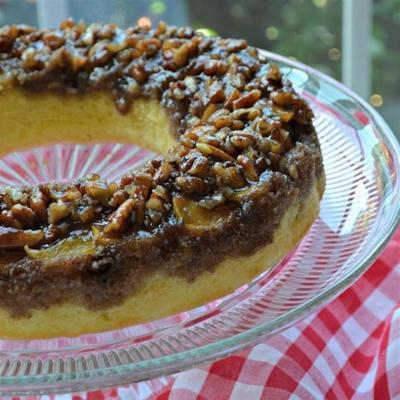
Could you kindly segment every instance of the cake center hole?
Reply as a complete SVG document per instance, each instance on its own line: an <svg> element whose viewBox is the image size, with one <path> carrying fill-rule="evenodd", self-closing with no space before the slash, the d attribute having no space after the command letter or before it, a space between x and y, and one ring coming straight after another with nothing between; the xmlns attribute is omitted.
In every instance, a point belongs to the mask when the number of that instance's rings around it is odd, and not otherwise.
<svg viewBox="0 0 400 400"><path fill-rule="evenodd" d="M106 143L102 142L91 144L75 144L65 143L33 148L10 153L0 158L0 185L32 185L51 181L66 182L78 179L92 173L96 173L109 181L117 180L124 174L131 170L139 167L155 157L155 153L136 145L119 143Z"/></svg>

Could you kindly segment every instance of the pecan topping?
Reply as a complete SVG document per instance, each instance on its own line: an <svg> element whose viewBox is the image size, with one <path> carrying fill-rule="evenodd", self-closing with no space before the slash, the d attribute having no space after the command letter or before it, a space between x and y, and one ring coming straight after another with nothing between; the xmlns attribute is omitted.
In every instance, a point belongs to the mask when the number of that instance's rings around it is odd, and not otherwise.
<svg viewBox="0 0 400 400"><path fill-rule="evenodd" d="M297 143L296 124L310 125L312 112L283 78L278 67L270 64L256 49L247 45L246 41L204 37L189 28L168 27L164 22L155 27L134 27L123 30L111 24L76 24L71 20L65 20L57 30L38 30L24 26L10 26L0 29L0 91L12 84L38 91L53 90L80 93L102 90L110 92L120 113L127 113L136 97L158 98L177 124L179 136L177 143L162 160L154 160L140 169L127 174L118 182L106 182L95 174L70 184L47 184L32 188L1 188L0 193L0 247L19 247L51 243L67 236L70 231L104 228L97 236L104 245L129 232L154 229L173 215L173 204L190 204L196 215L201 215L204 221L211 216L205 211L232 206L227 199L241 199L236 190L247 193L245 188L257 182L264 170L278 171L289 176L295 182L300 174L287 154ZM175 202L176 196L189 196L190 200ZM177 206L180 216L187 212Z"/></svg>

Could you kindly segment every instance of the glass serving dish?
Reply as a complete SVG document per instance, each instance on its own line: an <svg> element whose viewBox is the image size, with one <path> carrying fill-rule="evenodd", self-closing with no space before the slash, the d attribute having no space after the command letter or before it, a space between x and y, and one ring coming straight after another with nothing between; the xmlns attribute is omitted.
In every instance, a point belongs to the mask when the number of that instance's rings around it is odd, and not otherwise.
<svg viewBox="0 0 400 400"><path fill-rule="evenodd" d="M330 300L352 284L372 263L392 234L398 222L400 213L399 144L382 118L364 101L334 80L306 66L277 55L264 52L271 61L280 65L299 93L309 101L315 113L315 124L321 143L327 179L326 191L322 200L320 216L299 246L277 266L228 296L193 310L148 323L108 332L72 338L58 338L50 340L16 341L0 340L0 394L10 395L67 392L114 386L143 381L184 370L222 357L254 344L283 329ZM0 160L0 184L29 184L56 179L69 180L95 171L108 179L115 179L153 155L147 151L130 145L102 143L96 145L61 144L10 154Z"/></svg>

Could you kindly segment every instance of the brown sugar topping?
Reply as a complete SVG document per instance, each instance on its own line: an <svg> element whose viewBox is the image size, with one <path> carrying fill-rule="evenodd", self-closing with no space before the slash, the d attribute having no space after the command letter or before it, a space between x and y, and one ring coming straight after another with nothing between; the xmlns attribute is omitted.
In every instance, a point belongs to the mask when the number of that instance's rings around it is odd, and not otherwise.
<svg viewBox="0 0 400 400"><path fill-rule="evenodd" d="M236 199L231 193L256 184L264 173L281 172L294 182L300 178L286 156L296 145L298 126L311 126L312 112L304 101L296 94L275 65L271 65L258 50L247 45L246 41L205 37L189 28L169 27L162 22L154 29L137 26L123 30L112 24L94 24L87 26L67 19L55 30L39 30L22 25L3 27L0 31L0 91L11 85L18 85L25 90L79 93L99 90L110 92L120 113L127 113L135 97L157 98L178 124L178 143L170 150L165 159L152 161L140 170L133 171L122 178L120 182L107 183L95 174L77 182L63 185L57 183L21 188L4 187L0 192L0 249L46 245L66 236L69 232L95 225L101 230L102 237L116 238L140 230L150 231L177 217L173 199L178 196L185 196L210 210Z"/></svg>

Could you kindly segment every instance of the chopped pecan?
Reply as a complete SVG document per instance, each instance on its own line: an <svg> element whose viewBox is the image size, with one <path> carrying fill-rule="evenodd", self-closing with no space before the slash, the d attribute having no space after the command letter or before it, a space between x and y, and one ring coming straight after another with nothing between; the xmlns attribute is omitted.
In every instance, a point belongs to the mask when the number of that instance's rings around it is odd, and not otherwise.
<svg viewBox="0 0 400 400"><path fill-rule="evenodd" d="M281 81L282 76L280 71L278 67L275 65L270 65L270 68L267 74L267 78L270 80L278 82Z"/></svg>
<svg viewBox="0 0 400 400"><path fill-rule="evenodd" d="M154 176L154 178L157 183L161 183L165 181L169 178L173 171L173 167L171 163L168 161L164 160L156 172Z"/></svg>
<svg viewBox="0 0 400 400"><path fill-rule="evenodd" d="M154 210L164 214L165 210L163 206L163 201L159 198L155 196L151 196L147 201L145 204L145 208L148 210Z"/></svg>
<svg viewBox="0 0 400 400"><path fill-rule="evenodd" d="M207 177L209 170L209 160L201 152L197 151L190 151L183 159L180 167L183 172L187 172L190 175L201 177Z"/></svg>
<svg viewBox="0 0 400 400"><path fill-rule="evenodd" d="M262 93L259 89L255 89L246 94L242 95L241 97L236 100L233 101L233 108L237 109L242 108L250 107L260 98Z"/></svg>
<svg viewBox="0 0 400 400"><path fill-rule="evenodd" d="M196 146L204 155L208 155L224 161L234 161L235 159L230 155L224 151L216 147L209 144L203 143L197 143Z"/></svg>
<svg viewBox="0 0 400 400"><path fill-rule="evenodd" d="M231 128L235 130L240 130L244 128L245 124L242 121L238 120L233 120Z"/></svg>
<svg viewBox="0 0 400 400"><path fill-rule="evenodd" d="M232 131L232 135L230 139L231 143L237 148L239 149L243 149L255 143L256 139L255 135L250 132L244 131Z"/></svg>
<svg viewBox="0 0 400 400"><path fill-rule="evenodd" d="M236 166L225 166L218 162L214 164L212 169L215 177L219 186L228 186L236 189L245 186L245 181L243 177Z"/></svg>
<svg viewBox="0 0 400 400"><path fill-rule="evenodd" d="M36 50L32 47L28 47L22 54L21 57L22 65L26 70L30 70L35 69L41 66L43 64L42 63L38 54Z"/></svg>
<svg viewBox="0 0 400 400"><path fill-rule="evenodd" d="M13 217L20 222L23 227L26 228L34 228L36 224L36 218L35 214L32 210L32 209L26 206L20 205L22 204L16 204L10 210Z"/></svg>
<svg viewBox="0 0 400 400"><path fill-rule="evenodd" d="M155 34L156 36L160 36L162 34L166 32L167 28L166 22L160 21L156 29Z"/></svg>
<svg viewBox="0 0 400 400"><path fill-rule="evenodd" d="M255 161L255 167L256 167L258 172L261 173L267 169L267 168L270 164L270 160L268 159L264 156L259 156Z"/></svg>
<svg viewBox="0 0 400 400"><path fill-rule="evenodd" d="M242 39L230 39L229 41L228 39L227 50L230 52L237 52L240 50L245 49L248 45L246 40Z"/></svg>
<svg viewBox="0 0 400 400"><path fill-rule="evenodd" d="M188 43L184 43L184 44L174 51L173 59L175 63L178 67L181 67L186 64L190 54L189 53L189 48L190 48Z"/></svg>
<svg viewBox="0 0 400 400"><path fill-rule="evenodd" d="M262 113L260 109L255 107L252 107L247 114L247 119L252 121L253 120L258 117L261 116Z"/></svg>
<svg viewBox="0 0 400 400"><path fill-rule="evenodd" d="M90 182L86 185L85 189L87 194L94 199L104 203L107 203L109 200L111 195L109 186L104 182L96 181L98 182Z"/></svg>
<svg viewBox="0 0 400 400"><path fill-rule="evenodd" d="M62 195L61 200L64 202L70 202L77 203L81 200L82 196L81 192L76 188L70 188L72 189L68 190Z"/></svg>
<svg viewBox="0 0 400 400"><path fill-rule="evenodd" d="M198 138L198 142L196 144L203 143L209 144L216 147L220 147L222 145L222 141L221 140L217 135L211 134L209 135L203 135Z"/></svg>
<svg viewBox="0 0 400 400"><path fill-rule="evenodd" d="M271 138L272 139L284 145L289 136L289 132L287 130L283 129L273 129L270 136Z"/></svg>
<svg viewBox="0 0 400 400"><path fill-rule="evenodd" d="M10 51L11 51L12 47L13 47L14 39L11 35L8 35L4 33L0 34L0 53L6 53Z"/></svg>
<svg viewBox="0 0 400 400"><path fill-rule="evenodd" d="M55 224L51 224L47 226L44 230L44 236L45 234L43 241L44 244L49 244L59 239L64 236L65 236L68 231L70 225L66 223L62 223L57 225Z"/></svg>
<svg viewBox="0 0 400 400"><path fill-rule="evenodd" d="M263 135L265 135L271 132L274 127L274 125L272 122L265 119L259 119L257 122L256 127L259 132Z"/></svg>
<svg viewBox="0 0 400 400"><path fill-rule="evenodd" d="M253 162L247 157L243 155L239 155L237 159L238 163L243 167L245 176L250 180L253 181L257 181L258 179L258 173Z"/></svg>
<svg viewBox="0 0 400 400"><path fill-rule="evenodd" d="M233 106L233 102L239 98L240 97L240 93L238 89L237 88L233 88L230 92L223 106L229 109L232 109Z"/></svg>
<svg viewBox="0 0 400 400"><path fill-rule="evenodd" d="M170 194L168 190L164 186L158 185L157 185L155 189L152 192L152 196L154 196L161 199L164 203L166 203L170 202Z"/></svg>
<svg viewBox="0 0 400 400"><path fill-rule="evenodd" d="M167 189L162 186L158 185L152 192L150 196L150 197L145 204L145 208L148 210L154 210L164 214L171 207L168 205L170 202L170 197L168 192Z"/></svg>
<svg viewBox="0 0 400 400"><path fill-rule="evenodd" d="M44 195L40 190L35 190L31 196L30 197L29 202L29 206L35 214L35 215L39 220L43 222L46 221L47 217L47 199Z"/></svg>
<svg viewBox="0 0 400 400"><path fill-rule="evenodd" d="M86 223L93 221L96 217L96 212L95 207L91 206L84 206L86 207L82 207L78 212L79 218L81 222Z"/></svg>
<svg viewBox="0 0 400 400"><path fill-rule="evenodd" d="M237 149L232 143L230 140L230 137L226 137L224 144L224 148L227 153L234 157L238 154L238 150Z"/></svg>
<svg viewBox="0 0 400 400"><path fill-rule="evenodd" d="M207 60L204 64L204 73L209 76L217 75L218 67L219 62L216 60Z"/></svg>
<svg viewBox="0 0 400 400"><path fill-rule="evenodd" d="M176 184L179 189L183 192L186 193L207 194L209 191L209 185L203 179L193 176L181 176L176 178Z"/></svg>
<svg viewBox="0 0 400 400"><path fill-rule="evenodd" d="M65 39L63 35L56 31L52 31L52 32L45 33L42 37L43 42L53 50L57 49L63 45L64 45L65 41Z"/></svg>
<svg viewBox="0 0 400 400"><path fill-rule="evenodd" d="M136 184L147 187L151 187L153 182L152 176L150 174L146 173L136 173L134 177L134 180Z"/></svg>
<svg viewBox="0 0 400 400"><path fill-rule="evenodd" d="M23 227L21 223L14 217L10 210L3 210L0 214L0 224L6 227L10 227L18 229L22 229Z"/></svg>
<svg viewBox="0 0 400 400"><path fill-rule="evenodd" d="M197 91L198 87L195 78L191 76L187 76L184 80L185 85L189 90L191 93L195 93Z"/></svg>
<svg viewBox="0 0 400 400"><path fill-rule="evenodd" d="M58 202L52 203L50 204L48 208L48 220L49 224L54 224L58 222L69 215L70 215L71 211L71 207L65 203L60 200L56 201Z"/></svg>
<svg viewBox="0 0 400 400"><path fill-rule="evenodd" d="M116 208L120 206L128 197L128 192L127 194L126 190L120 189L115 192L109 202L110 206L114 208Z"/></svg>
<svg viewBox="0 0 400 400"><path fill-rule="evenodd" d="M157 52L161 47L161 43L160 39L156 38L147 38L149 39L145 39L138 42L137 47L139 50L148 56L151 56Z"/></svg>
<svg viewBox="0 0 400 400"><path fill-rule="evenodd" d="M125 230L135 206L135 201L132 199L128 199L123 203L122 203L112 216L110 221L104 228L104 233L117 232L119 233Z"/></svg>
<svg viewBox="0 0 400 400"><path fill-rule="evenodd" d="M298 180L299 176L298 170L296 166L292 164L291 163L288 167L288 171L290 176L295 180Z"/></svg>
<svg viewBox="0 0 400 400"><path fill-rule="evenodd" d="M208 95L211 103L218 103L224 101L225 97L224 89L223 88L221 84L216 79L211 85L208 91Z"/></svg>
<svg viewBox="0 0 400 400"><path fill-rule="evenodd" d="M186 147L190 149L194 148L195 146L195 142L187 136L186 135L182 135L179 139L180 143L181 143Z"/></svg>
<svg viewBox="0 0 400 400"><path fill-rule="evenodd" d="M210 116L216 111L218 107L217 105L212 103L207 106L202 115L201 120L203 122L207 122Z"/></svg>
<svg viewBox="0 0 400 400"><path fill-rule="evenodd" d="M292 119L294 115L294 111L288 110L282 107L275 105L272 106L272 111L279 116L280 120L287 123L288 122Z"/></svg>
<svg viewBox="0 0 400 400"><path fill-rule="evenodd" d="M226 109L220 109L215 112L209 117L208 121L213 124L218 129L222 128L223 127L229 127L232 123L233 121L228 110Z"/></svg>
<svg viewBox="0 0 400 400"><path fill-rule="evenodd" d="M156 226L160 224L163 218L163 213L159 211L152 209L147 209L145 214L144 221L144 227L152 229L156 227Z"/></svg>
<svg viewBox="0 0 400 400"><path fill-rule="evenodd" d="M278 105L279 106L284 107L288 105L291 105L298 101L298 99L293 92L284 92L280 91L282 92L273 92L269 95L274 104Z"/></svg>

